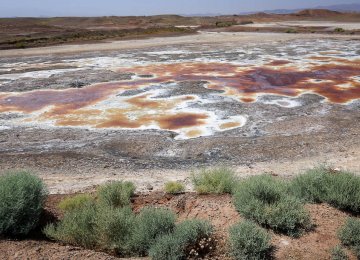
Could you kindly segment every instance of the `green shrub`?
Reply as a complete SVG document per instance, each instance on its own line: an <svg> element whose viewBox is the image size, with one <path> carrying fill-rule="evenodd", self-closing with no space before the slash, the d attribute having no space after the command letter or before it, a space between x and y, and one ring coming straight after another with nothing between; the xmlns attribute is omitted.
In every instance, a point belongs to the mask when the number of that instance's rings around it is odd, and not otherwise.
<svg viewBox="0 0 360 260"><path fill-rule="evenodd" d="M185 191L185 187L182 183L173 181L168 181L170 182L165 183L165 192L168 193L173 194L177 194Z"/></svg>
<svg viewBox="0 0 360 260"><path fill-rule="evenodd" d="M236 208L244 217L254 221L262 225L267 226L277 231L293 236L297 236L301 234L303 230L307 230L311 227L311 223L309 214L305 209L300 200L287 193L288 188L286 182L280 180L276 180L272 177L268 175L262 175L251 177L238 183L234 197L234 203Z"/></svg>
<svg viewBox="0 0 360 260"><path fill-rule="evenodd" d="M249 260L266 259L270 251L271 247L270 241L271 237L266 231L259 227L254 223L250 221L243 221L232 226L229 231L229 235L230 249L231 253L235 259L243 260L245 259Z"/></svg>
<svg viewBox="0 0 360 260"><path fill-rule="evenodd" d="M217 21L215 24L216 27L229 27L237 24L236 21Z"/></svg>
<svg viewBox="0 0 360 260"><path fill-rule="evenodd" d="M286 30L286 33L297 33L299 32L295 29L290 28Z"/></svg>
<svg viewBox="0 0 360 260"><path fill-rule="evenodd" d="M57 225L51 224L45 227L44 232L49 238L61 241L67 243L75 245L82 246L86 248L94 248L98 240L98 237L96 231L97 209L95 204L90 202L85 205L75 210L70 211L66 212L63 218Z"/></svg>
<svg viewBox="0 0 360 260"><path fill-rule="evenodd" d="M177 225L174 232L163 236L156 240L156 243L151 247L149 251L149 255L154 259L161 260L169 260L167 259L175 260L186 259L190 252L186 251L203 239L209 238L213 231L211 224L207 221L194 219L184 221ZM203 244L201 250L208 250ZM197 254L201 254L201 252L197 252Z"/></svg>
<svg viewBox="0 0 360 260"><path fill-rule="evenodd" d="M171 233L174 229L175 225L176 215L171 211L165 208L145 207L140 212L136 219L136 225L132 241L132 245L134 252L136 252L140 255L145 255L151 246L155 243L156 239L165 234Z"/></svg>
<svg viewBox="0 0 360 260"><path fill-rule="evenodd" d="M66 198L61 201L58 206L62 211L69 211L77 209L82 207L92 201L93 201L93 199L91 195L87 194L80 194L72 197Z"/></svg>
<svg viewBox="0 0 360 260"><path fill-rule="evenodd" d="M360 213L360 177L348 172L338 172L336 173L328 173L326 182L327 190L324 201L337 208L354 212L355 213Z"/></svg>
<svg viewBox="0 0 360 260"><path fill-rule="evenodd" d="M118 255L122 255L125 256L131 254L131 241L135 227L135 215L132 211L130 207L117 208L109 207L103 207L98 210L96 222L96 230L98 241L99 246L104 249L110 250L114 252Z"/></svg>
<svg viewBox="0 0 360 260"><path fill-rule="evenodd" d="M22 236L26 235L37 226L42 212L46 194L46 190L44 184L38 177L34 176L27 172L23 171L21 172L10 172L0 177L0 235L18 236Z"/></svg>
<svg viewBox="0 0 360 260"><path fill-rule="evenodd" d="M209 222L205 220L194 219L190 219L182 222L177 225L176 226L174 233L177 237L179 237L182 242L188 244L195 243L198 239L206 237L208 237L212 234L213 230L212 226Z"/></svg>
<svg viewBox="0 0 360 260"><path fill-rule="evenodd" d="M338 27L339 28L335 28L334 31L338 33L342 33L346 31L342 28Z"/></svg>
<svg viewBox="0 0 360 260"><path fill-rule="evenodd" d="M153 244L149 250L149 255L152 259L157 260L181 260L185 258L185 256L183 250L183 246L181 243L180 239L177 237L172 233L168 234L166 234L162 236L157 239L155 244Z"/></svg>
<svg viewBox="0 0 360 260"><path fill-rule="evenodd" d="M292 182L290 188L291 192L299 198L304 199L305 201L318 203L321 202L326 202L337 208L351 211L355 213L360 213L360 177L348 172L341 171L335 172L323 167L308 170L305 174L297 176Z"/></svg>
<svg viewBox="0 0 360 260"><path fill-rule="evenodd" d="M326 182L326 173L323 168L315 168L308 171L304 174L299 175L292 180L290 187L291 192L296 196L301 199L307 202L314 203L318 203L324 201L324 197L327 191Z"/></svg>
<svg viewBox="0 0 360 260"><path fill-rule="evenodd" d="M331 250L331 259L334 260L347 260L349 259L346 253L340 245L339 245L335 247Z"/></svg>
<svg viewBox="0 0 360 260"><path fill-rule="evenodd" d="M355 252L358 258L360 258L360 219L352 218L348 218L344 226L339 230L338 235L338 236L340 240L343 245L347 246Z"/></svg>
<svg viewBox="0 0 360 260"><path fill-rule="evenodd" d="M127 182L117 181L101 186L98 190L98 199L101 204L110 206L115 207L122 207L130 205L130 197L134 194L135 190L135 185L131 182Z"/></svg>
<svg viewBox="0 0 360 260"><path fill-rule="evenodd" d="M204 169L197 173L192 174L192 180L194 187L197 192L201 194L212 193L218 194L227 193L232 193L234 186L236 185L237 179L233 171L228 168L223 167L219 168L209 169Z"/></svg>

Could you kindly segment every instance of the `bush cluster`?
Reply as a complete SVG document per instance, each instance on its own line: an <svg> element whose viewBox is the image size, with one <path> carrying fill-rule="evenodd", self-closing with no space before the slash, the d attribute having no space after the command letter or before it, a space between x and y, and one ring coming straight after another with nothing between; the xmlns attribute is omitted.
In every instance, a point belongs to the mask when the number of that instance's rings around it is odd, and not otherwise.
<svg viewBox="0 0 360 260"><path fill-rule="evenodd" d="M165 188L164 188L166 193L175 194L181 193L185 191L185 187L182 183L174 181L170 181L166 183L165 184Z"/></svg>
<svg viewBox="0 0 360 260"><path fill-rule="evenodd" d="M128 182L116 181L102 186L101 185L97 192L98 198L99 203L104 205L116 207L122 207L130 205L130 197L134 195L135 190L135 186L132 182Z"/></svg>
<svg viewBox="0 0 360 260"><path fill-rule="evenodd" d="M239 183L234 194L234 203L237 210L246 218L254 221L264 226L272 228L276 231L284 233L291 236L298 236L305 230L311 229L311 223L309 214L305 209L303 203L298 199L288 193L288 183L284 181L278 180L268 175L261 175L259 176L254 176L240 182Z"/></svg>
<svg viewBox="0 0 360 260"><path fill-rule="evenodd" d="M139 215L135 215L129 206L118 208L92 203L78 209L66 212L62 220L57 225L51 224L44 229L44 232L49 238L70 244L80 246L91 249L96 248L113 252L119 255L127 256L128 255L134 255L143 256L147 254L149 249L155 242L157 238L172 231L175 226L175 216L170 210L159 208L144 208Z"/></svg>
<svg viewBox="0 0 360 260"><path fill-rule="evenodd" d="M186 250L188 246L198 241L198 239L209 236L212 230L210 224L198 220L185 221L175 226L176 216L172 211L164 208L145 207L136 215L129 206L130 198L134 191L134 187L131 183L121 182L115 182L104 186L98 190L97 200L87 196L79 195L60 203L65 211L63 219L57 224L50 224L44 229L44 233L50 238L67 243L80 246L91 249L96 248L112 252L118 255L127 256L135 255L140 256L153 255L154 259L183 259L187 253ZM166 255L173 256L173 258L166 258Z"/></svg>
<svg viewBox="0 0 360 260"><path fill-rule="evenodd" d="M87 194L79 194L77 195L72 197L66 198L61 201L58 206L62 211L69 211L81 208L82 207L86 206L86 205L94 200L91 195Z"/></svg>
<svg viewBox="0 0 360 260"><path fill-rule="evenodd" d="M351 217L353 218L348 218L346 222L343 227L339 230L338 235L338 236L340 240L343 245L348 247L353 250L358 258L360 258L360 219L355 218Z"/></svg>
<svg viewBox="0 0 360 260"><path fill-rule="evenodd" d="M198 257L209 252L212 248L211 247L211 239L210 237L213 230L211 225L208 221L193 219L191 220L186 220L177 225L174 231L163 236L159 238L156 242L150 249L149 254L153 259L162 260L176 260L187 259L187 256L193 255Z"/></svg>
<svg viewBox="0 0 360 260"><path fill-rule="evenodd" d="M140 213L137 217L136 226L134 229L133 239L133 245L134 251L138 252L139 255L146 255L149 249L155 242L160 236L165 234L170 233L174 230L176 217L174 213L167 209L150 207L145 207Z"/></svg>
<svg viewBox="0 0 360 260"><path fill-rule="evenodd" d="M343 28L339 27L338 27L334 29L334 32L341 33L345 32L345 30Z"/></svg>
<svg viewBox="0 0 360 260"><path fill-rule="evenodd" d="M334 260L347 260L349 259L346 253L340 245L338 245L334 247L331 251L331 259Z"/></svg>
<svg viewBox="0 0 360 260"><path fill-rule="evenodd" d="M339 209L346 210L356 213L360 213L360 177L349 172L339 171L333 171L324 167L320 167L308 171L304 174L297 177L293 180L290 188L291 192L299 198L312 203L326 202Z"/></svg>
<svg viewBox="0 0 360 260"><path fill-rule="evenodd" d="M46 188L39 178L25 171L19 172L10 172L0 176L0 235L13 236L25 236L32 230L37 227L43 209L46 193Z"/></svg>
<svg viewBox="0 0 360 260"><path fill-rule="evenodd" d="M250 221L244 221L234 225L230 228L229 233L230 250L233 257L240 260L247 259L251 260L264 259L268 259L267 256L269 255L271 247L270 241L271 237L265 230L259 227L254 223Z"/></svg>
<svg viewBox="0 0 360 260"><path fill-rule="evenodd" d="M235 186L237 182L237 179L233 170L223 167L219 167L221 168L204 169L197 173L192 173L192 182L196 191L201 194L216 193L214 194L232 193Z"/></svg>

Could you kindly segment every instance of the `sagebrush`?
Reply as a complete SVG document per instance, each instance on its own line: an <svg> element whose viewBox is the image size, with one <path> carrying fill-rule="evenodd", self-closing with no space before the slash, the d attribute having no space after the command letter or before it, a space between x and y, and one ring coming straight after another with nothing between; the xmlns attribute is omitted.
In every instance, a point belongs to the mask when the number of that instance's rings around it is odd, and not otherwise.
<svg viewBox="0 0 360 260"><path fill-rule="evenodd" d="M323 167L319 167L314 169L309 170L304 174L297 176L292 182L290 189L293 194L299 198L312 203L326 202L339 209L346 210L356 213L360 213L360 177L352 173L344 171L336 171Z"/></svg>
<svg viewBox="0 0 360 260"><path fill-rule="evenodd" d="M192 248L191 245L195 246L202 241L206 241L211 235L213 231L211 224L207 221L195 219L189 219L191 220L186 220L177 225L176 226L174 232L166 234L158 239L155 244L151 247L149 251L149 255L154 259L161 260L176 260L187 259L191 252L191 249L197 257L202 254L206 254L210 249L205 242L198 247L202 250Z"/></svg>
<svg viewBox="0 0 360 260"><path fill-rule="evenodd" d="M164 189L166 193L175 194L181 193L185 191L185 187L182 183L175 181L170 181L166 183Z"/></svg>
<svg viewBox="0 0 360 260"><path fill-rule="evenodd" d="M75 209L77 210L72 210L65 213L64 216L60 222L56 224L50 224L44 228L44 232L49 238L71 244L85 247L86 248L94 248L98 241L98 236L96 228L96 222L98 218L98 213L96 205L90 202L82 207Z"/></svg>
<svg viewBox="0 0 360 260"><path fill-rule="evenodd" d="M341 228L338 233L338 236L340 240L343 245L348 247L354 251L358 258L360 258L360 219L354 218L355 217L351 217L349 218L348 218L345 224Z"/></svg>
<svg viewBox="0 0 360 260"><path fill-rule="evenodd" d="M349 258L343 248L339 245L338 245L333 248L332 247L331 254L331 260L348 260Z"/></svg>
<svg viewBox="0 0 360 260"><path fill-rule="evenodd" d="M76 210L77 209L85 206L90 202L94 200L92 196L88 194L79 194L72 197L66 198L61 201L58 206L61 210L66 211Z"/></svg>
<svg viewBox="0 0 360 260"><path fill-rule="evenodd" d="M176 215L168 209L164 208L144 207L141 211L137 217L136 222L136 227L132 238L133 242L133 251L138 253L140 255L146 255L150 247L155 243L156 239L165 234L170 233L174 230L175 226Z"/></svg>
<svg viewBox="0 0 360 260"><path fill-rule="evenodd" d="M9 172L0 177L0 235L13 236L25 236L32 230L37 227L43 208L44 203L47 192L43 182L37 177L25 171L18 172Z"/></svg>
<svg viewBox="0 0 360 260"><path fill-rule="evenodd" d="M220 168L204 169L198 172L192 174L192 182L195 189L198 193L203 194L212 193L219 194L228 193L232 193L235 186L237 182L237 179L233 170L229 168L223 167L218 167Z"/></svg>
<svg viewBox="0 0 360 260"><path fill-rule="evenodd" d="M271 248L270 240L271 238L269 234L263 229L258 226L254 223L250 221L244 221L234 225L230 227L229 234L230 251L235 260L252 260L269 259L269 255Z"/></svg>
<svg viewBox="0 0 360 260"><path fill-rule="evenodd" d="M288 183L282 180L278 180L271 176L267 175L260 175L251 177L240 182L237 186L234 195L234 203L237 210L246 218L254 221L262 225L273 229L278 232L284 233L291 236L299 236L302 232L311 228L312 227L309 213L305 209L303 203L298 199L288 193Z"/></svg>
<svg viewBox="0 0 360 260"><path fill-rule="evenodd" d="M134 194L135 190L135 186L132 182L120 181L115 181L104 185L99 188L97 193L98 197L99 203L109 206L116 207L122 207L130 205L130 199L133 194Z"/></svg>

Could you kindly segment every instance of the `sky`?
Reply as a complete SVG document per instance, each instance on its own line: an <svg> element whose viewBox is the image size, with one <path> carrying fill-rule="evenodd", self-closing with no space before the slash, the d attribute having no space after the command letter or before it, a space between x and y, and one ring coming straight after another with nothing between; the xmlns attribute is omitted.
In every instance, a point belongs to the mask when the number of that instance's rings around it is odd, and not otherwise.
<svg viewBox="0 0 360 260"><path fill-rule="evenodd" d="M192 14L237 14L242 12L267 10L276 9L286 9L307 8L326 5L343 4L357 2L353 0L249 0L153 0L101 0L97 1L93 0L0 0L0 17L5 17L26 16L30 17L45 16L107 16L114 15L119 16L138 15L175 14L191 15Z"/></svg>

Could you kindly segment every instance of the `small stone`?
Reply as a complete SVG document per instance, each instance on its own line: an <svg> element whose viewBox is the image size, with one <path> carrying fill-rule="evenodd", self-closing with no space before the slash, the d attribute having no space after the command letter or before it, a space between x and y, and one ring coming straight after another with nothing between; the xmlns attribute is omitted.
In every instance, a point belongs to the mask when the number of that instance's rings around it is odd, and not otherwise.
<svg viewBox="0 0 360 260"><path fill-rule="evenodd" d="M147 185L146 183L146 189L151 191L152 189L153 191L153 186L152 185L148 183Z"/></svg>

